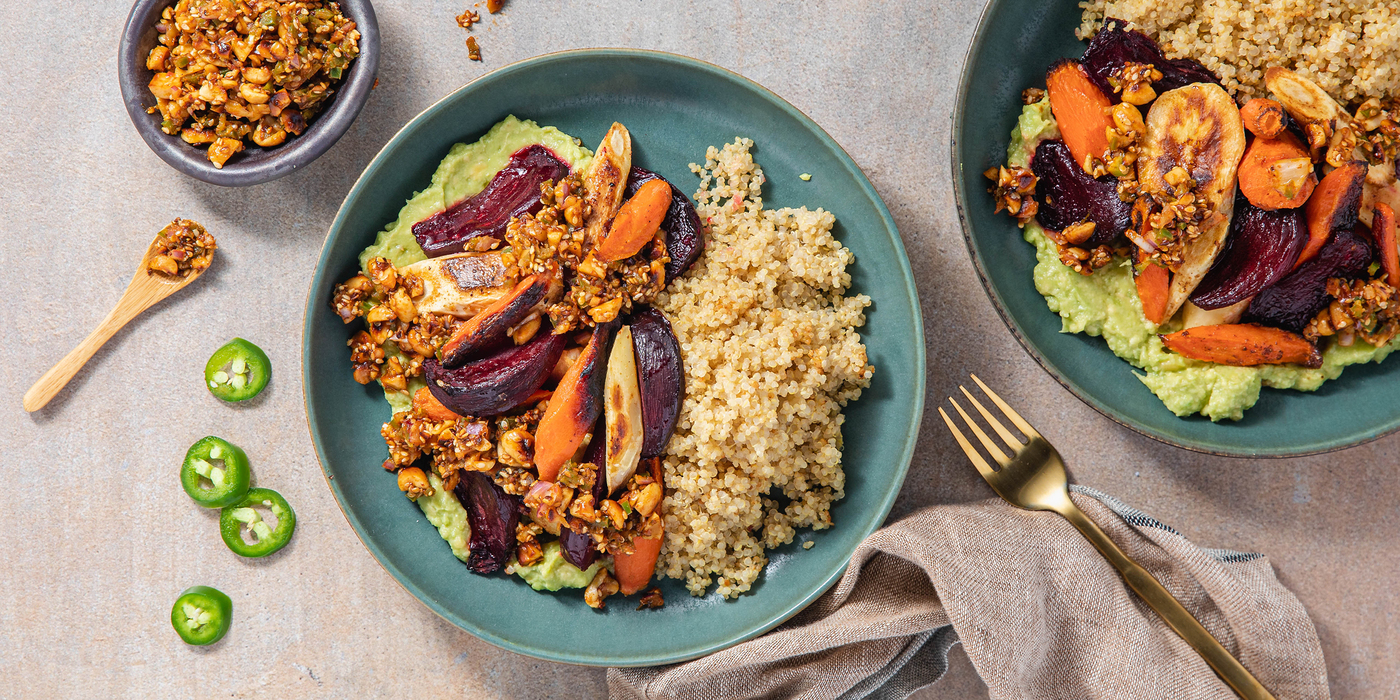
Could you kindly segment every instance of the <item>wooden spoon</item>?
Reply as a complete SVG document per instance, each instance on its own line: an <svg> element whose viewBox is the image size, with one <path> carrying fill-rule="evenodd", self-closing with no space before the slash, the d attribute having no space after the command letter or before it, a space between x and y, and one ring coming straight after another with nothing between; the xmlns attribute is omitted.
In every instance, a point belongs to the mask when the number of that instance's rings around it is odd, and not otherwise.
<svg viewBox="0 0 1400 700"><path fill-rule="evenodd" d="M85 364L112 336L143 311L188 285L201 275L205 269L189 269L184 276L170 276L152 271L148 264L156 254L161 238L159 233L146 251L134 276L117 304L93 331L76 347L41 377L23 396L23 405L26 411L32 412L44 407L76 374Z"/></svg>

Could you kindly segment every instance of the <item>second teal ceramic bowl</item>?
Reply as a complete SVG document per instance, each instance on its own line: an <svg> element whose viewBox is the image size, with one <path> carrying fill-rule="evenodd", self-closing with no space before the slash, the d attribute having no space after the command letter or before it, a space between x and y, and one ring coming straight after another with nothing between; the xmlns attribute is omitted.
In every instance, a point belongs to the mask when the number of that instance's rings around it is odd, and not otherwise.
<svg viewBox="0 0 1400 700"><path fill-rule="evenodd" d="M1061 333L1061 322L1033 285L1034 249L1023 240L1011 217L996 213L983 171L1004 162L1010 133L1021 110L1020 93L1027 87L1045 87L1044 71L1056 58L1081 56L1086 45L1074 38L1082 15L1077 0L991 0L983 15L965 63L954 114L952 156L954 190L967 246L986 290L1009 328L1036 361L1075 395L1111 419L1152 438L1187 449L1228 456L1287 457L1331 451L1366 442L1400 429L1400 369L1397 361L1348 367L1341 376L1312 394L1263 388L1259 401L1240 421L1213 423L1203 417L1177 418L1133 375L1134 367L1116 357L1101 338Z"/></svg>
<svg viewBox="0 0 1400 700"><path fill-rule="evenodd" d="M547 55L500 69L462 88L416 117L381 150L351 190L329 230L307 302L303 347L303 379L310 431L330 487L352 526L373 555L410 593L448 621L494 644L539 658L583 664L625 666L678 662L717 650L769 630L810 603L838 578L859 542L883 522L903 481L915 445L924 395L925 360L921 317L909 264L890 214L856 164L826 133L785 101L738 75L692 59L654 52L594 50ZM357 273L357 255L415 191L423 188L451 144L474 140L509 113L557 127L593 146L614 120L626 124L633 136L634 163L658 172L687 192L699 184L687 164L704 161L705 149L743 136L756 140L754 155L768 176L763 193L768 206L822 206L836 215L836 236L854 252L853 289L874 299L861 332L876 372L872 386L845 411L846 496L831 510L835 528L801 536L816 543L809 551L795 544L771 551L769 565L751 592L736 600L691 597L678 581L662 579L665 608L640 612L620 598L600 614L584 605L580 590L536 594L516 577L470 574L380 466L387 454L378 429L391 415L378 389L353 382L345 341L356 329L341 323L328 305L334 284Z"/></svg>

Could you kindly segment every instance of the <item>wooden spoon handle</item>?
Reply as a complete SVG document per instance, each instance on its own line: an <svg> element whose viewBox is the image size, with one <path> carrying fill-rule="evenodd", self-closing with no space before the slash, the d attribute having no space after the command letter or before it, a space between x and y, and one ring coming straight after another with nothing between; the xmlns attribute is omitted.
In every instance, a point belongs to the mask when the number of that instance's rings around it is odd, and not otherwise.
<svg viewBox="0 0 1400 700"><path fill-rule="evenodd" d="M139 314L162 297L157 290L152 290L133 284L114 308L84 340L44 374L23 396L23 405L26 411L31 412L41 409L65 386L97 351L118 331Z"/></svg>

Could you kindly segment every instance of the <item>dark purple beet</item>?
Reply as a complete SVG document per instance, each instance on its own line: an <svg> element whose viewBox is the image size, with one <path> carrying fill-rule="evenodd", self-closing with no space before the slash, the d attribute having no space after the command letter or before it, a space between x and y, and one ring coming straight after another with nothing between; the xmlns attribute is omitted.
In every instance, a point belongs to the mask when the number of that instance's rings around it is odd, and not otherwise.
<svg viewBox="0 0 1400 700"><path fill-rule="evenodd" d="M1301 209L1266 211L1254 206L1242 195L1236 199L1229 237L1219 259L1190 296L1191 302L1202 309L1213 310L1239 303L1280 280L1292 270L1308 237L1305 217Z"/></svg>
<svg viewBox="0 0 1400 700"><path fill-rule="evenodd" d="M1113 71L1128 62L1152 64L1165 76L1153 85L1158 94L1193 83L1209 82L1219 84L1219 79L1201 64L1193 59L1168 60L1154 40L1139 31L1127 29L1127 24L1120 19L1107 18L1103 27L1091 40L1082 58L1082 62L1094 82L1113 100L1118 100L1107 79Z"/></svg>
<svg viewBox="0 0 1400 700"><path fill-rule="evenodd" d="M601 415L597 420L591 433L592 436L583 456L584 463L590 463L599 468L601 477L606 458L605 419ZM595 481L593 492L596 502L606 497L605 486L606 479L600 478Z"/></svg>
<svg viewBox="0 0 1400 700"><path fill-rule="evenodd" d="M1305 262L1274 285L1263 290L1256 296L1244 315L1243 321L1273 326L1300 334L1311 319L1331 303L1325 289L1327 280L1334 277L1353 279L1365 273L1373 258L1373 249L1364 236L1351 230L1334 231L1332 238L1313 259Z"/></svg>
<svg viewBox="0 0 1400 700"><path fill-rule="evenodd" d="M561 555L572 564L580 569L587 569L596 558L597 554L592 537L586 534L580 534L566 528L561 531L560 537ZM592 433L593 437L585 451L583 461L599 467L599 472L591 491L595 505L607 497L604 469L606 450L604 435L604 419L600 417L594 427Z"/></svg>
<svg viewBox="0 0 1400 700"><path fill-rule="evenodd" d="M494 175L489 184L479 193L452 205L447 209L413 225L412 232L427 256L431 258L464 251L465 243L476 237L487 236L503 239L507 223L516 216L537 211L540 207L540 185L547 180L558 180L570 173L569 165L543 145L535 144L521 149L512 155L505 167Z"/></svg>
<svg viewBox="0 0 1400 700"><path fill-rule="evenodd" d="M516 532L519 516L520 498L507 494L487 473L472 471L463 474L455 489L455 493L467 511L471 530L469 543L470 553L467 564L472 571L479 574L487 574L498 570L506 564L514 553L517 541Z"/></svg>
<svg viewBox="0 0 1400 700"><path fill-rule="evenodd" d="M1117 180L1109 175L1095 181L1074 159L1068 147L1060 140L1047 140L1040 143L1035 152L1031 167L1038 179L1036 197L1040 201L1036 218L1042 227L1057 232L1088 219L1096 224L1095 232L1081 247L1089 248L1108 243L1123 233L1131 223L1131 204L1121 200L1117 193Z"/></svg>
<svg viewBox="0 0 1400 700"><path fill-rule="evenodd" d="M586 570L595 560L598 553L594 545L594 540L590 535L578 533L566 527L562 529L559 541L562 555L565 560L581 570Z"/></svg>
<svg viewBox="0 0 1400 700"><path fill-rule="evenodd" d="M665 266L667 283L685 272L699 256L704 247L704 239L698 214L689 198L671 183L653 172L634 166L630 172L625 192L627 198L634 195L642 183L658 178L672 187L672 202L660 227L667 232L666 242L668 255L672 259Z"/></svg>
<svg viewBox="0 0 1400 700"><path fill-rule="evenodd" d="M665 316L658 310L648 307L633 314L631 325L639 380L644 438L641 457L655 457L663 454L676 425L684 396L684 369L679 344Z"/></svg>
<svg viewBox="0 0 1400 700"><path fill-rule="evenodd" d="M543 385L562 354L566 343L565 337L553 334L542 328L531 341L519 346L510 346L493 354L467 363L456 369L445 369L434 357L424 361L423 366L427 385L431 393L445 406L457 413L468 416L485 416L494 415L518 406Z"/></svg>

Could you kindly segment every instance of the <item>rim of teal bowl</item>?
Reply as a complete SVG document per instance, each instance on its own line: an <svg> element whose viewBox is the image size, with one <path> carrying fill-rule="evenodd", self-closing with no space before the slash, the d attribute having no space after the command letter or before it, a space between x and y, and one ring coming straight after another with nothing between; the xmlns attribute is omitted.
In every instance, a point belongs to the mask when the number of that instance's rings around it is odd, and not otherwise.
<svg viewBox="0 0 1400 700"><path fill-rule="evenodd" d="M452 615L449 611L427 599L402 571L384 562L379 551L365 539L362 523L346 509L343 495L329 473L312 405L307 394L311 369L308 352L311 314L322 309L312 296L326 272L332 237L343 225L347 202L361 194L366 178L383 164L384 153L407 139L409 130L478 83L503 76L544 63L572 57L641 57L684 65L744 84L811 130L838 157L876 209L898 253L897 260L913 310L915 337L924 338L922 312L912 270L898 229L885 204L853 158L818 124L783 98L754 81L735 72L696 58L655 50L608 48L557 51L518 61L489 72L462 85L409 120L376 154L349 190L329 228L308 290L303 319L302 356L302 389L308 427L319 465L337 504L363 546L371 553L373 559L407 592L441 618L459 628L498 647L543 660L589 666L649 666L681 662L705 656L764 634L797 614L834 585L849 565L849 558L801 600L773 615L769 616L734 639L675 654L631 660L600 661L522 645ZM926 391L926 347L919 343L914 354L917 382L913 412L914 418L891 484L878 506L879 516L870 521L861 536L862 541L882 525L906 479L920 430Z"/></svg>
<svg viewBox="0 0 1400 700"><path fill-rule="evenodd" d="M958 146L963 140L962 118L971 88L971 67L986 38L988 19L1002 4L1004 0L990 0L980 15L973 38L965 55L951 119L950 156L955 203L964 241L980 281L998 314L1014 337L1027 352L1048 374L1080 400L1109 419L1135 432L1168 445L1199 453L1228 457L1281 459L1328 453L1364 444L1381 438L1400 430L1400 416L1375 431L1346 438L1339 438L1313 445L1301 450L1276 450L1266 449L1247 451L1216 443L1209 443L1172 436L1126 415L1120 415L1062 372L1030 342L1020 325L1008 311L1000 294L991 283L984 261L971 235L971 227L966 211L968 200Z"/></svg>

